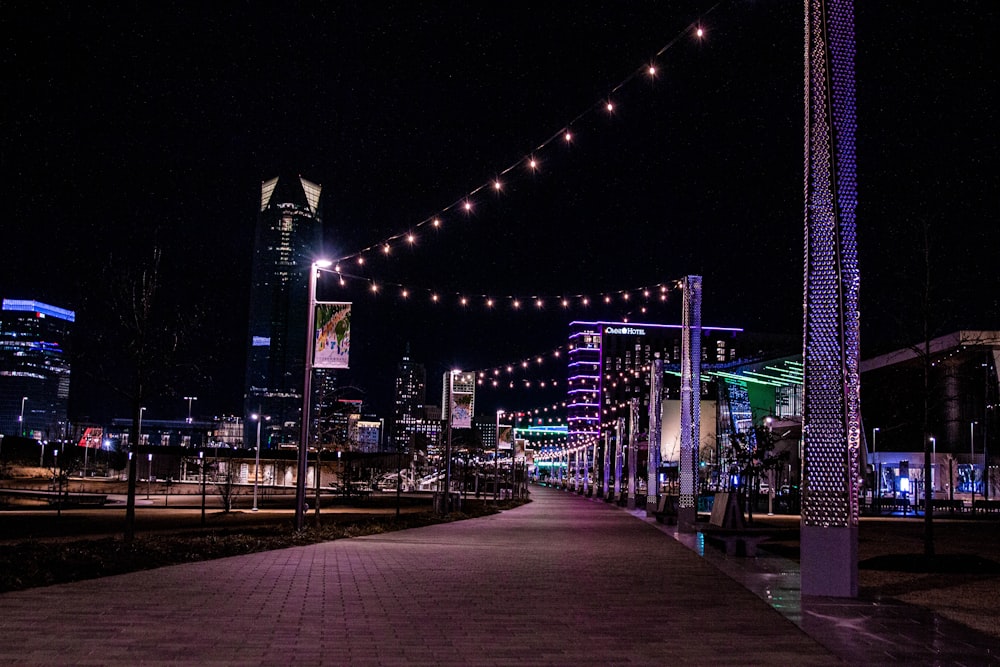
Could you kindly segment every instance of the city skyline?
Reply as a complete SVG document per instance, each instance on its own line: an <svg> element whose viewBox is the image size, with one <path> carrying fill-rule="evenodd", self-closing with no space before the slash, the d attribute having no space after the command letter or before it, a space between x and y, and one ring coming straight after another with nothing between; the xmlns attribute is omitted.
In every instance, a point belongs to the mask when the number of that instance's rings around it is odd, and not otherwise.
<svg viewBox="0 0 1000 667"><path fill-rule="evenodd" d="M395 368L407 347L434 380L446 369L495 367L563 345L570 319L642 319L641 312L504 308L489 315L484 296L594 294L653 285L694 273L705 277L705 324L790 334L801 333L802 107L801 6L786 4L689 2L681 5L588 3L561 8L420 8L387 3L377 8L335 7L318 16L258 7L242 29L227 8L176 11L148 7L115 14L50 5L5 8L15 39L4 60L23 75L14 85L19 105L3 150L4 181L13 223L3 256L0 289L5 297L36 299L78 311L84 332L104 317L85 292L109 257L148 246L156 234L164 247L165 293L171 304L201 303L218 348L204 351L211 379L177 391L176 415L186 411L182 395L197 395L199 412L241 410L255 202L261 181L290 174L322 184L327 250L334 259L380 244L444 210L442 229L421 228L414 248L394 244L389 260L372 261L344 295L355 305L350 384L364 386L377 410L389 413ZM1000 281L993 256L1000 242L992 214L996 198L995 67L989 58L998 12L985 3L919 3L900 13L884 2L857 6L860 296L863 357L920 340L926 221L936 331L1000 328ZM542 167L532 176L503 170L570 125L574 134L570 147L554 141L538 152ZM74 381L92 387L84 415L115 399L74 368ZM484 395L485 404L529 408L532 395ZM652 321L678 324L676 294ZM615 103L614 114L577 116L605 98ZM652 59L660 66L655 78L628 77ZM447 208L472 194L472 214ZM432 305L426 291L440 291L452 302ZM696 20L706 29L701 40L686 30ZM369 278L384 287L377 297L366 292ZM190 30L191 51L172 28ZM468 309L455 302L462 293L476 298ZM500 193L475 188L500 179ZM266 26L280 23L290 27L279 35Z"/></svg>

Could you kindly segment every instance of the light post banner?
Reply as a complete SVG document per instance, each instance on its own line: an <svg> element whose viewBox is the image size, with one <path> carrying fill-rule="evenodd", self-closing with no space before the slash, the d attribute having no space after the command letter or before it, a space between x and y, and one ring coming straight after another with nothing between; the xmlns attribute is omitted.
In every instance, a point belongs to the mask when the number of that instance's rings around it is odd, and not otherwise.
<svg viewBox="0 0 1000 667"><path fill-rule="evenodd" d="M317 302L315 316L316 325L313 364L314 368L349 368L351 302Z"/></svg>
<svg viewBox="0 0 1000 667"><path fill-rule="evenodd" d="M512 438L513 430L512 425L500 424L498 427L497 441L499 450L511 450L512 448L513 436Z"/></svg>
<svg viewBox="0 0 1000 667"><path fill-rule="evenodd" d="M450 372L450 394L449 398L450 404L450 423L453 428L472 428L475 382L475 375L471 373Z"/></svg>

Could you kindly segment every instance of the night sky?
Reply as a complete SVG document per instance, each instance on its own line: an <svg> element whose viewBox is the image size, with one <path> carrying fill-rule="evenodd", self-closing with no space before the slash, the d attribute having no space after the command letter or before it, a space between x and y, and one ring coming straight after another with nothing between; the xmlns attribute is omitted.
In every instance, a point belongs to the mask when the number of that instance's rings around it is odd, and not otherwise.
<svg viewBox="0 0 1000 667"><path fill-rule="evenodd" d="M196 414L240 413L242 402L250 263L261 180L300 175L323 186L324 254L341 258L413 229L417 242L349 271L383 287L375 297L364 280L350 280L346 289L321 282L321 296L354 301L351 367L341 381L362 388L374 411L388 411L395 367L409 343L413 359L427 364L430 401L438 400L443 370L490 368L552 351L564 344L569 320L606 318L679 323L679 294L644 315L634 300L608 310L510 305L505 296L592 295L669 282L691 273L704 276L704 324L801 336L803 213L803 10L801 1L680 1L501 3L130 3L120 6L7 1L0 5L4 91L0 189L5 215L0 256L0 296L38 300L77 310L80 339L114 325L95 297L107 267L145 257L155 243L163 249L163 305L181 316L199 309L197 347L185 353L201 370L150 402L149 417L184 418L184 395L197 395ZM929 274L931 336L963 328L1000 329L1000 293L996 108L999 10L995 2L867 1L857 2L858 219L863 357L913 343L923 336L923 291ZM126 413L87 357L74 366L73 419L104 418ZM558 402L561 391L481 392L480 408L528 409ZM450 207L498 177L504 188L475 192L470 215ZM564 378L564 366L549 362L532 379ZM419 224L437 214L445 224L437 231ZM541 163L534 173L521 162L531 154ZM694 22L706 29L700 41L689 30ZM599 108L609 98L616 106L610 116ZM558 137L567 127L574 136L569 146ZM460 293L473 299L466 309L456 304ZM482 294L501 300L489 312Z"/></svg>

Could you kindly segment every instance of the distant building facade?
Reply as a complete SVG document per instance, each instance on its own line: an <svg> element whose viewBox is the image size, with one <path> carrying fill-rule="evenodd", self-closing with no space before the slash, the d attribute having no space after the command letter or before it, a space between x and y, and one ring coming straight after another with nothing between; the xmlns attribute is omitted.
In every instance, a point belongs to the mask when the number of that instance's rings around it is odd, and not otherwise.
<svg viewBox="0 0 1000 667"><path fill-rule="evenodd" d="M568 346L567 407L568 435L571 443L591 440L612 429L619 418L629 419L629 405L632 398L639 399L640 430L645 430L648 421L650 366L654 359L660 358L668 365L680 365L682 329L679 325L594 321L575 321L570 323ZM725 363L737 358L737 340L743 329L719 327L703 327L703 361ZM665 386L665 398L670 396L671 388Z"/></svg>
<svg viewBox="0 0 1000 667"><path fill-rule="evenodd" d="M71 437L67 415L71 376L70 349L75 315L73 311L32 300L4 299L0 313L0 429L4 434L21 435L41 440L61 440Z"/></svg>
<svg viewBox="0 0 1000 667"><path fill-rule="evenodd" d="M425 430L426 412L424 408L426 397L426 371L423 364L411 360L407 353L398 365L395 383L391 444L394 449L401 450L412 446L414 434Z"/></svg>
<svg viewBox="0 0 1000 667"><path fill-rule="evenodd" d="M300 177L296 179L274 178L262 183L260 207L256 228L251 278L245 395L245 414L259 413L271 417L264 424L268 435L261 439L272 446L299 442L301 425L302 391L304 382L309 270L312 262L321 255L322 225L319 208L321 187ZM254 436L244 435L248 442Z"/></svg>
<svg viewBox="0 0 1000 667"><path fill-rule="evenodd" d="M925 444L931 453L932 490L939 494L965 494L996 497L1000 491L1000 469L995 465L1000 451L1000 331L961 330L865 360L860 363L863 437L867 444L867 461L879 476L881 492L899 492L901 477L922 484Z"/></svg>

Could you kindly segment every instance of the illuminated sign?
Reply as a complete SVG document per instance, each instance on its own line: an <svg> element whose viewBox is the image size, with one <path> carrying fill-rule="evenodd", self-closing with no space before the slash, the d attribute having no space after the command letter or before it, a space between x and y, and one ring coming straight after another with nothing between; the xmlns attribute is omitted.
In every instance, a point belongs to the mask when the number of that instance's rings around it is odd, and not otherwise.
<svg viewBox="0 0 1000 667"><path fill-rule="evenodd" d="M607 326L604 331L605 334L626 335L633 335L642 336L646 335L646 330L642 328L631 327L627 326L617 327Z"/></svg>

